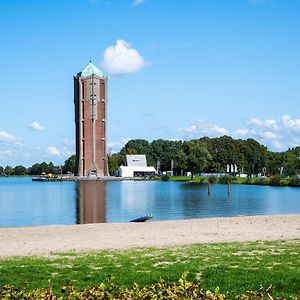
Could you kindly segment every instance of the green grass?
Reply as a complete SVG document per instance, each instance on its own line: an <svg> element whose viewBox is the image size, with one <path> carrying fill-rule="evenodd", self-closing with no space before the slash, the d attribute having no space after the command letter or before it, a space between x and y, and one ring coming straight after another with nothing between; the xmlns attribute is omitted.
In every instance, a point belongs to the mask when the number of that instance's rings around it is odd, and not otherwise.
<svg viewBox="0 0 300 300"><path fill-rule="evenodd" d="M157 249L137 249L122 251L103 251L87 253L75 253L53 254L49 257L28 257L4 259L0 260L0 285L11 284L29 290L40 287L47 287L49 278L58 291L62 283L66 284L75 279L77 288L86 288L97 284L106 279L108 275L114 275L116 284L129 288L135 281L142 286L156 282L161 278L169 282L177 281L183 272L188 272L188 278L194 281L201 281L202 288L213 290L219 285L222 293L228 293L228 295L240 294L248 290L258 290L262 284L265 288L273 283L273 295L284 296L300 296L300 240L283 242L258 242L240 243L206 244Z"/></svg>
<svg viewBox="0 0 300 300"><path fill-rule="evenodd" d="M231 176L217 177L212 176L208 177L194 176L192 181L190 176L174 176L169 178L170 181L190 181L198 183L208 183L209 180L212 183L216 183L227 184L229 179L232 184L239 184L258 185L281 186L300 187L300 178L294 177L285 177L275 176L272 178L257 178L259 177L247 178L235 177Z"/></svg>

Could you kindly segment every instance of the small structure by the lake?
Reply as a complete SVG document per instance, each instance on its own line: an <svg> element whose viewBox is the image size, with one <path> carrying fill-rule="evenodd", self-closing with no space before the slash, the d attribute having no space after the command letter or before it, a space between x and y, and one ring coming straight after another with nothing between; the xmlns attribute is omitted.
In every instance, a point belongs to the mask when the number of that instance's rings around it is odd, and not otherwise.
<svg viewBox="0 0 300 300"><path fill-rule="evenodd" d="M107 78L103 73L103 72L90 62L85 68L74 77L74 97L75 113L76 135L76 163L77 175L83 177L94 176L92 177L104 176L108 176L108 167L106 151L106 124L107 87Z"/></svg>
<svg viewBox="0 0 300 300"><path fill-rule="evenodd" d="M118 176L121 177L128 177L126 178L133 177L139 177L152 176L157 174L157 173L156 169L152 166L147 166L147 164L146 155L126 155L126 160L127 166L120 166L118 170Z"/></svg>

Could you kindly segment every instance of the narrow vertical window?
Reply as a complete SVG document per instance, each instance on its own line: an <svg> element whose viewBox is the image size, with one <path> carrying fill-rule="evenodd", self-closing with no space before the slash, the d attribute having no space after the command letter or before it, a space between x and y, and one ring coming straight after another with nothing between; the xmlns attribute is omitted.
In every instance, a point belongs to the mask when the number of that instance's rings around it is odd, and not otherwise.
<svg viewBox="0 0 300 300"><path fill-rule="evenodd" d="M84 121L82 121L82 139L84 139L84 131L85 133L84 126Z"/></svg>
<svg viewBox="0 0 300 300"><path fill-rule="evenodd" d="M82 119L85 119L85 115L83 114L85 114L84 107L84 101L81 101L81 108L82 106L81 113Z"/></svg>
<svg viewBox="0 0 300 300"><path fill-rule="evenodd" d="M82 99L84 99L85 87L84 82L82 82Z"/></svg>

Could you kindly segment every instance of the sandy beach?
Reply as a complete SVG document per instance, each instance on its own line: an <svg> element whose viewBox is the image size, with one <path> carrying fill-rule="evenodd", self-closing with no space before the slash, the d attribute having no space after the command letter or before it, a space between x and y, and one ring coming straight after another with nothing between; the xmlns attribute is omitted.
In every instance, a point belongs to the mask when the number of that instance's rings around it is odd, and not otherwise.
<svg viewBox="0 0 300 300"><path fill-rule="evenodd" d="M162 221L143 223L92 224L36 227L8 228L0 228L0 257L43 255L48 255L54 252L83 251L91 251L105 249L126 249L134 247L158 247L193 244L200 243L211 243L241 241L274 240L281 240L300 239L300 215L274 215L272 216L234 217L222 218L197 219L180 221Z"/></svg>

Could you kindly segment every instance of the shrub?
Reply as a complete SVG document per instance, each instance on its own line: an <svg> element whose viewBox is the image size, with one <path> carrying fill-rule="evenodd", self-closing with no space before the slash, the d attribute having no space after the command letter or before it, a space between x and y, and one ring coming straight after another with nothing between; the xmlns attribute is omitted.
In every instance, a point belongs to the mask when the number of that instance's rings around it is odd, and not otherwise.
<svg viewBox="0 0 300 300"><path fill-rule="evenodd" d="M73 286L62 286L61 292L64 296L55 295L51 286L47 289L39 289L29 292L24 291L9 285L0 287L0 299L25 299L32 300L36 299L40 300L77 299L85 300L96 299L120 299L124 300L143 299L192 299L203 299L220 300L225 299L225 296L220 293L218 287L214 292L202 290L198 283L189 282L186 278L186 274L183 274L181 278L176 283L167 283L163 280L146 287L139 287L135 282L131 288L122 289L113 283L111 278L101 283L97 286L83 290L78 290Z"/></svg>
<svg viewBox="0 0 300 300"><path fill-rule="evenodd" d="M55 295L52 285L47 289L38 289L28 292L10 285L0 286L0 299L11 299L42 300L65 300L76 299L80 300L107 299L123 300L146 299L170 299L177 300L184 299L197 300L195 299L203 300L207 299L214 300L222 300L227 299L225 295L221 294L218 287L213 292L208 290L206 291L202 289L198 283L191 282L186 279L186 274L183 274L181 278L176 282L172 283L168 283L163 280L145 287L141 287L134 283L132 287L123 289L112 282L112 276L97 286L78 291L74 285L64 286L61 287L61 295ZM259 291L248 291L244 294L240 295L234 295L234 299L275 299L271 294L272 284L267 288L261 287ZM276 297L276 299L285 299L285 298ZM295 300L300 298L294 297Z"/></svg>
<svg viewBox="0 0 300 300"><path fill-rule="evenodd" d="M227 184L229 180L231 183L235 178L236 177L226 175L224 176L219 178L219 183L222 184Z"/></svg>
<svg viewBox="0 0 300 300"><path fill-rule="evenodd" d="M169 181L170 180L170 176L168 175L163 175L162 177L161 175L161 180L164 181Z"/></svg>
<svg viewBox="0 0 300 300"><path fill-rule="evenodd" d="M270 185L273 186L280 186L282 185L281 180L282 182L282 177L280 175L276 175L270 178Z"/></svg>
<svg viewBox="0 0 300 300"><path fill-rule="evenodd" d="M268 178L259 178L253 182L255 183L253 184L260 185L269 185L269 183L270 183Z"/></svg>
<svg viewBox="0 0 300 300"><path fill-rule="evenodd" d="M291 177L293 178L289 178L288 183L289 186L294 187L299 187L300 185L300 178L296 177Z"/></svg>
<svg viewBox="0 0 300 300"><path fill-rule="evenodd" d="M213 183L217 183L219 180L219 178L215 176L209 176L208 181L208 182Z"/></svg>
<svg viewBox="0 0 300 300"><path fill-rule="evenodd" d="M195 178L198 183L202 183L206 182L207 179L204 177L195 177Z"/></svg>

